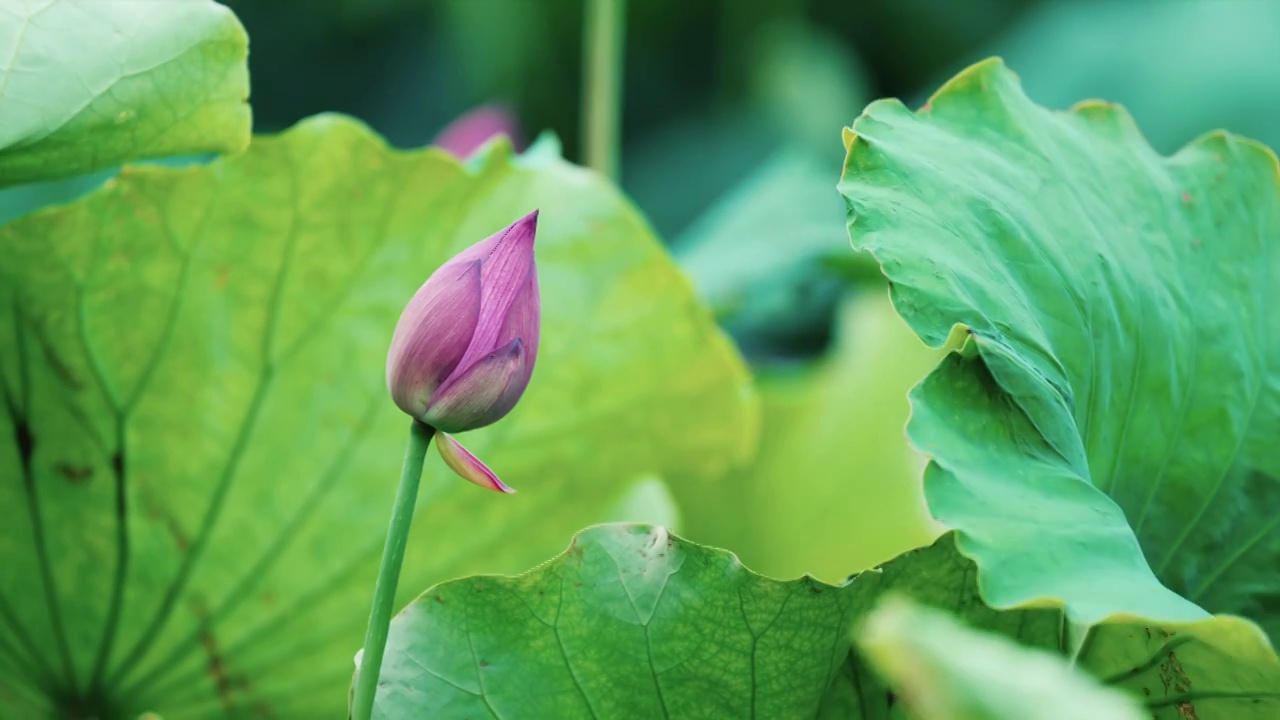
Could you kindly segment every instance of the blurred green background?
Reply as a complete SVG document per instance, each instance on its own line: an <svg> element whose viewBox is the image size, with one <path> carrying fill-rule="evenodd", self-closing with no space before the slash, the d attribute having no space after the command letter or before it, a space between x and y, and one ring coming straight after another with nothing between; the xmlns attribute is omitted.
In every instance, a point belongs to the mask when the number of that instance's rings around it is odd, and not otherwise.
<svg viewBox="0 0 1280 720"><path fill-rule="evenodd" d="M692 272L723 312L810 303L826 310L821 320L744 332L756 350L808 356L827 344L837 288L805 281L800 297L789 296L785 281L763 293L742 293L738 275L755 276L780 269L772 253L810 258L843 243L842 211L833 188L843 154L839 131L873 98L891 96L919 105L936 86L970 62L1002 54L1038 102L1065 108L1084 98L1099 97L1126 104L1157 149L1169 153L1203 131L1221 127L1275 144L1280 138L1280 1L1257 0L631 0L626 6L622 183L662 236L683 254L697 254L702 244L720 242L716 252L691 259ZM255 125L259 132L279 131L307 115L332 110L359 116L399 147L426 145L451 119L480 104L503 103L518 115L526 142L545 129L558 134L570 159L581 159L579 118L584 4L581 0L227 0L249 30ZM744 295L757 307L743 308Z"/></svg>
<svg viewBox="0 0 1280 720"><path fill-rule="evenodd" d="M906 444L907 392L941 356L917 341L893 313L877 269L848 250L843 206L835 190L843 156L840 132L872 98L891 96L919 106L939 84L971 62L1000 54L1021 77L1032 99L1060 109L1094 96L1125 104L1157 150L1169 154L1202 132L1219 127L1280 144L1280 1L1265 0L631 0L626 7L620 184L649 218L757 373L764 414L760 454L755 463L714 486L669 488L678 506L679 530L696 541L729 547L759 572L787 576L810 572L832 581L928 541L934 533L919 495L922 462ZM428 144L451 120L480 105L501 104L517 117L525 144L546 130L560 137L567 157L580 162L584 5L581 0L230 0L252 37L250 61L256 129L272 133L314 113L334 110L359 116L401 148Z"/></svg>

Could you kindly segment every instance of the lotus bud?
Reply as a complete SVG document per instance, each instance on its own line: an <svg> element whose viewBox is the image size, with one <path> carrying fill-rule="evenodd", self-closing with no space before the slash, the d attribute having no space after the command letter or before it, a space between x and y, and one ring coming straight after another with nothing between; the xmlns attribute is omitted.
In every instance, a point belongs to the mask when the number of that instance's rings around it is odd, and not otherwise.
<svg viewBox="0 0 1280 720"><path fill-rule="evenodd" d="M539 296L533 250L537 217L537 210L455 256L434 272L409 301L396 326L387 359L387 388L398 407L414 418L442 432L461 432L487 426L509 413L528 386L537 355L540 324Z"/></svg>
<svg viewBox="0 0 1280 720"><path fill-rule="evenodd" d="M444 149L459 159L465 160L495 136L504 135L510 139L513 145L518 151L522 146L521 134L518 121L509 109L501 105L489 105L476 108L460 116L443 129L433 140L431 144Z"/></svg>

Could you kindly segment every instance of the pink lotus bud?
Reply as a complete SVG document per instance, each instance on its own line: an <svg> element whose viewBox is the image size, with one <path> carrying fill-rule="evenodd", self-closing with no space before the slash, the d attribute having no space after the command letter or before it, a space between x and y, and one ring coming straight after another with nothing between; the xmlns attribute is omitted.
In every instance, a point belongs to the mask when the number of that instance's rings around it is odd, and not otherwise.
<svg viewBox="0 0 1280 720"><path fill-rule="evenodd" d="M409 301L396 326L387 360L387 386L397 406L416 419L443 432L461 432L486 426L505 416L521 397L531 377L539 343L540 306L533 250L538 212L534 211L501 231L459 253L434 272Z"/></svg>
<svg viewBox="0 0 1280 720"><path fill-rule="evenodd" d="M489 105L476 108L465 113L454 120L437 135L431 144L444 149L456 157L464 160L496 135L504 135L508 137L517 151L521 149L522 143L519 124L513 113L503 105Z"/></svg>

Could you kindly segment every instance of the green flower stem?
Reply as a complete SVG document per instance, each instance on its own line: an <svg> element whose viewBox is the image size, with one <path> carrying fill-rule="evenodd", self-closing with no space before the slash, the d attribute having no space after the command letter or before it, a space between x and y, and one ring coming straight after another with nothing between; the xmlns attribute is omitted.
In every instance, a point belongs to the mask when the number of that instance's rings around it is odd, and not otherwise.
<svg viewBox="0 0 1280 720"><path fill-rule="evenodd" d="M585 0L582 58L583 84L582 116L581 121L584 147L583 160L586 165L616 182L620 171L620 124L622 97L623 58L625 39L625 0Z"/></svg>
<svg viewBox="0 0 1280 720"><path fill-rule="evenodd" d="M353 720L370 720L397 588L414 511L426 452L435 431L432 427L414 420L412 425L378 576L360 666L357 672L351 711Z"/></svg>

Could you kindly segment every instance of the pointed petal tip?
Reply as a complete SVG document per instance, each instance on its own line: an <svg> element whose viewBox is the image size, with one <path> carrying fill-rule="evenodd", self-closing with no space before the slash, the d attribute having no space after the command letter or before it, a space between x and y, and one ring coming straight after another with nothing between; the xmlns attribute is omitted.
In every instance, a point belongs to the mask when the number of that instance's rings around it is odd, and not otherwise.
<svg viewBox="0 0 1280 720"><path fill-rule="evenodd" d="M399 408L416 418L428 408L432 394L454 371L464 355L478 321L481 307L481 262L475 261L456 266L447 263L436 270L418 289L403 310L394 330L386 361L386 380L388 391Z"/></svg>
<svg viewBox="0 0 1280 720"><path fill-rule="evenodd" d="M539 215L539 210L536 209L519 219L512 224L512 228L521 232L522 236L526 234L531 241L536 237L537 222Z"/></svg>
<svg viewBox="0 0 1280 720"><path fill-rule="evenodd" d="M509 342L495 350L491 355L495 357L516 358L522 355L524 348L524 343L521 337L515 337Z"/></svg>

